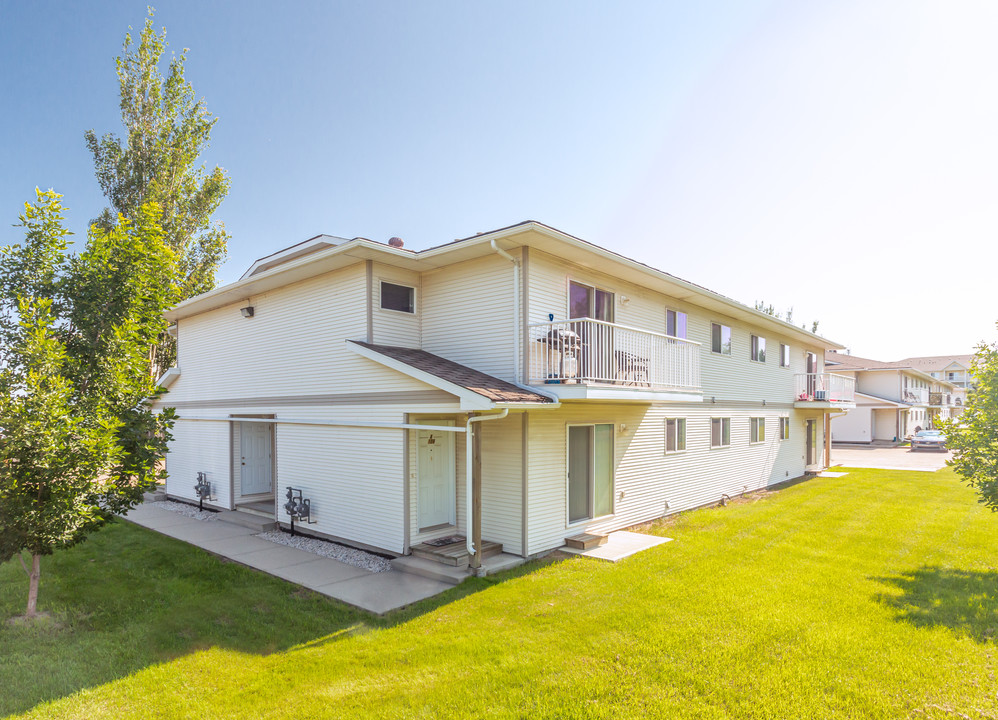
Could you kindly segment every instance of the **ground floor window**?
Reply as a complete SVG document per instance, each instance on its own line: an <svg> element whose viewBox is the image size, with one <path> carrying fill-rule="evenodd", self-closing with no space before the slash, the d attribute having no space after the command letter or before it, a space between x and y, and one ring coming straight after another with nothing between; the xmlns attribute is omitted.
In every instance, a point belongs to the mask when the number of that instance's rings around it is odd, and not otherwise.
<svg viewBox="0 0 998 720"><path fill-rule="evenodd" d="M779 436L780 440L785 440L789 439L790 435L790 421L789 417L780 417L779 428Z"/></svg>
<svg viewBox="0 0 998 720"><path fill-rule="evenodd" d="M711 418L711 447L723 447L730 446L730 418Z"/></svg>
<svg viewBox="0 0 998 720"><path fill-rule="evenodd" d="M665 449L666 453L671 453L686 451L686 418L666 418L666 445Z"/></svg>
<svg viewBox="0 0 998 720"><path fill-rule="evenodd" d="M614 450L613 446L614 424L568 426L568 512L569 522L575 522L611 514L613 510L613 474Z"/></svg>
<svg viewBox="0 0 998 720"><path fill-rule="evenodd" d="M754 443L765 442L765 418L750 418L750 442Z"/></svg>

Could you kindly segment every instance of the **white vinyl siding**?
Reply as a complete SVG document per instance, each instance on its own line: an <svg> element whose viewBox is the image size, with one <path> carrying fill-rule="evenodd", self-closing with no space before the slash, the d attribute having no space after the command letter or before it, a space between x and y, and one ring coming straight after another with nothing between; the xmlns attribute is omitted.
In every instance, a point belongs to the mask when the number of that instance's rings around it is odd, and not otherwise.
<svg viewBox="0 0 998 720"><path fill-rule="evenodd" d="M511 381L515 380L516 343L515 336L522 324L519 318L514 329L513 264L498 256L489 257L465 262L423 274L421 287L422 349L483 372Z"/></svg>
<svg viewBox="0 0 998 720"><path fill-rule="evenodd" d="M230 430L227 422L184 422L178 421L172 431L173 438L166 456L166 469L168 474L167 489L168 494L194 502L198 499L194 491L198 472L205 472L215 499L204 503L210 506L229 509L233 500L230 491L231 458L230 447ZM213 411L213 415L223 415L222 411Z"/></svg>
<svg viewBox="0 0 998 720"><path fill-rule="evenodd" d="M528 554L532 555L563 545L565 537L581 532L605 532L629 527L668 514L719 501L722 493L731 496L775 484L804 474L804 412L790 410L790 422L796 426L789 440L781 442L775 435L758 444L749 445L749 417L760 416L760 409L708 408L685 405L613 405L575 404L555 410L530 412L530 485L528 501ZM612 417L617 423L614 465L614 515L569 527L567 522L566 447L568 425L598 423ZM679 410L687 419L687 451L663 458L667 417L675 417ZM731 418L732 446L724 452L710 451L710 413L720 410ZM767 410L764 417L776 419L780 412Z"/></svg>

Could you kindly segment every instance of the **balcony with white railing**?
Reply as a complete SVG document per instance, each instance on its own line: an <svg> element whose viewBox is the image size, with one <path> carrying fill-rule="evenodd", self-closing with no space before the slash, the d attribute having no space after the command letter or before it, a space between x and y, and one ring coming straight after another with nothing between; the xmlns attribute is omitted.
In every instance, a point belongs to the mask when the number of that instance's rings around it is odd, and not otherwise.
<svg viewBox="0 0 998 720"><path fill-rule="evenodd" d="M929 391L924 388L905 388L902 393L902 402L909 404L929 405Z"/></svg>
<svg viewBox="0 0 998 720"><path fill-rule="evenodd" d="M854 407L855 401L855 378L829 373L804 373L795 375L795 407L820 407Z"/></svg>
<svg viewBox="0 0 998 720"><path fill-rule="evenodd" d="M529 381L531 385L541 385L563 399L648 400L701 400L700 371L700 345L696 342L598 320L579 319L532 324L528 326L529 350Z"/></svg>

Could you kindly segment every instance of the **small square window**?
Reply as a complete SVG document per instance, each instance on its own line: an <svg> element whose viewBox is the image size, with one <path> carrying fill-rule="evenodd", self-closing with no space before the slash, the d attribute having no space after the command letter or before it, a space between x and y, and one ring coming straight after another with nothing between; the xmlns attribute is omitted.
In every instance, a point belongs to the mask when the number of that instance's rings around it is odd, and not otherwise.
<svg viewBox="0 0 998 720"><path fill-rule="evenodd" d="M765 362L766 356L766 340L764 338L753 335L751 337L751 360L758 362Z"/></svg>
<svg viewBox="0 0 998 720"><path fill-rule="evenodd" d="M750 418L750 443L760 443L765 441L765 418Z"/></svg>
<svg viewBox="0 0 998 720"><path fill-rule="evenodd" d="M385 309L409 313L414 313L414 299L415 289L412 287L404 286L386 282L381 282L381 295L380 308Z"/></svg>
<svg viewBox="0 0 998 720"><path fill-rule="evenodd" d="M716 323L712 323L711 342L711 346L712 352L725 355L731 355L731 331L730 327Z"/></svg>
<svg viewBox="0 0 998 720"><path fill-rule="evenodd" d="M711 418L711 447L723 447L730 446L730 418Z"/></svg>
<svg viewBox="0 0 998 720"><path fill-rule="evenodd" d="M674 453L686 451L686 418L666 418L666 453Z"/></svg>

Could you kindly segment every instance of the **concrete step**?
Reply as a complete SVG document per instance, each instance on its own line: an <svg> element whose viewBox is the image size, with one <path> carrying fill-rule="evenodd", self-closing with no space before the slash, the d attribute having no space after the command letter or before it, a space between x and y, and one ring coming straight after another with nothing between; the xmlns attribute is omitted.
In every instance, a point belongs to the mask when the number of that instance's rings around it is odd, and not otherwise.
<svg viewBox="0 0 998 720"><path fill-rule="evenodd" d="M466 567L457 567L414 556L403 556L391 559L391 563L394 569L403 572L456 585L470 576Z"/></svg>
<svg viewBox="0 0 998 720"><path fill-rule="evenodd" d="M467 568L469 561L468 555L466 553L459 555L446 555L429 550L425 550L414 546L411 550L413 557L422 559L443 566L447 566L459 568Z"/></svg>
<svg viewBox="0 0 998 720"><path fill-rule="evenodd" d="M165 490L157 489L157 490L143 493L143 501L152 503L166 501L167 497Z"/></svg>
<svg viewBox="0 0 998 720"><path fill-rule="evenodd" d="M525 558L505 553L501 553L487 558L483 561L480 575L489 575L513 568L526 562Z"/></svg>
<svg viewBox="0 0 998 720"><path fill-rule="evenodd" d="M222 521L238 525L252 529L258 532L265 532L277 529L277 523L271 518L266 518L237 510L233 511L226 510L218 513L217 518Z"/></svg>
<svg viewBox="0 0 998 720"><path fill-rule="evenodd" d="M568 547L581 550L587 550L604 545L607 543L607 536L587 533L582 533L577 535L565 538L565 545Z"/></svg>

